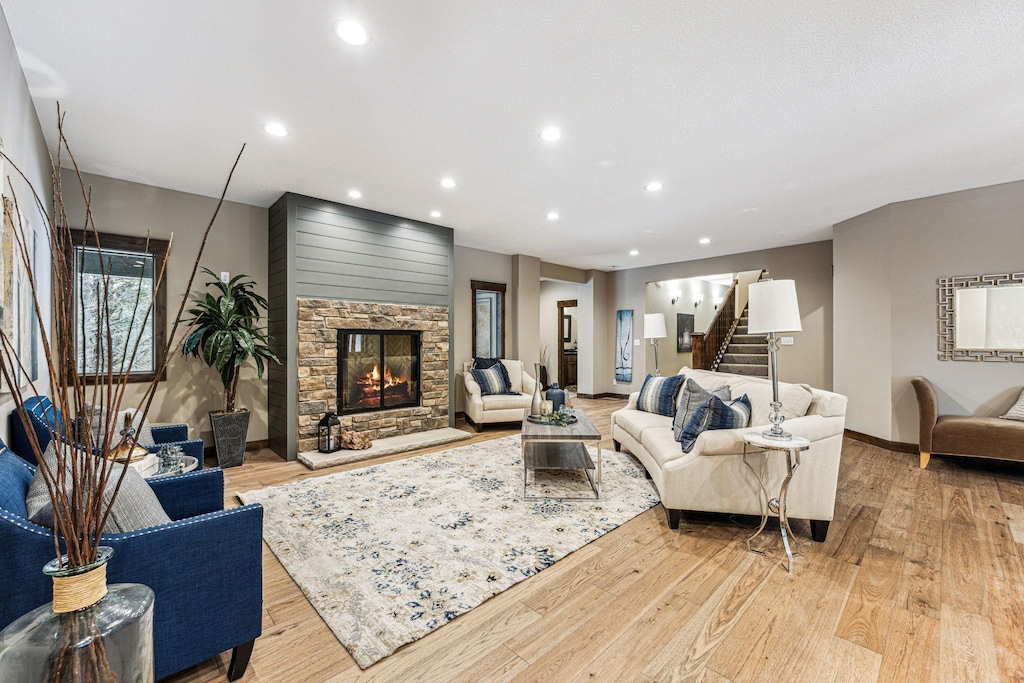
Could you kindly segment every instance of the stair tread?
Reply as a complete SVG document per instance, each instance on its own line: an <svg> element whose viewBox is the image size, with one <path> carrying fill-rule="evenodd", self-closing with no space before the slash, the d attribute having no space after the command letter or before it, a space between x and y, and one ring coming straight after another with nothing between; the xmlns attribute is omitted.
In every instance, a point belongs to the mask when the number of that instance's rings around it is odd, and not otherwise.
<svg viewBox="0 0 1024 683"><path fill-rule="evenodd" d="M724 372L742 375L764 377L768 377L768 367L764 365L740 364L728 363L721 363L718 368L718 372Z"/></svg>
<svg viewBox="0 0 1024 683"><path fill-rule="evenodd" d="M733 364L742 364L763 365L767 366L768 362L768 354L748 354L727 352L723 356L722 363Z"/></svg>
<svg viewBox="0 0 1024 683"><path fill-rule="evenodd" d="M734 334L730 343L749 344L762 343L766 344L764 335L740 334Z"/></svg>

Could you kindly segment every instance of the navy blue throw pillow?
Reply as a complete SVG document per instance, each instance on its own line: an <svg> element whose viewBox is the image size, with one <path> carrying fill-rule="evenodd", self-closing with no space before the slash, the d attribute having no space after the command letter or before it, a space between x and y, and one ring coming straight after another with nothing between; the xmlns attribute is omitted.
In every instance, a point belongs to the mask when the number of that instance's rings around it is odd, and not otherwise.
<svg viewBox="0 0 1024 683"><path fill-rule="evenodd" d="M751 404L746 394L727 403L713 395L699 407L684 429L680 440L683 452L687 453L691 452L699 435L705 431L727 429L743 428L749 426L751 411Z"/></svg>
<svg viewBox="0 0 1024 683"><path fill-rule="evenodd" d="M471 369L472 374L481 389L481 394L485 396L490 395L505 394L509 392L509 386L505 381L497 366L483 369Z"/></svg>
<svg viewBox="0 0 1024 683"><path fill-rule="evenodd" d="M637 409L641 411L653 413L669 417L675 414L676 400L685 378L681 374L667 377L655 377L648 374L638 396Z"/></svg>
<svg viewBox="0 0 1024 683"><path fill-rule="evenodd" d="M500 358L490 358L474 357L473 369L483 369L496 368L501 374L507 389L500 393L517 395L520 392L515 392L511 390L511 380L507 370Z"/></svg>

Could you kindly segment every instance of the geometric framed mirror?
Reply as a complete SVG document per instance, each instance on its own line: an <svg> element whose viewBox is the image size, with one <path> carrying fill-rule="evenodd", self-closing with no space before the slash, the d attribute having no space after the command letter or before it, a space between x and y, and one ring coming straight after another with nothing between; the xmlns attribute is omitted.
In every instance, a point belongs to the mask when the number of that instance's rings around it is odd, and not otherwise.
<svg viewBox="0 0 1024 683"><path fill-rule="evenodd" d="M987 275L946 277L938 279L938 360L1006 362L1024 362L1024 273L1004 273Z"/></svg>

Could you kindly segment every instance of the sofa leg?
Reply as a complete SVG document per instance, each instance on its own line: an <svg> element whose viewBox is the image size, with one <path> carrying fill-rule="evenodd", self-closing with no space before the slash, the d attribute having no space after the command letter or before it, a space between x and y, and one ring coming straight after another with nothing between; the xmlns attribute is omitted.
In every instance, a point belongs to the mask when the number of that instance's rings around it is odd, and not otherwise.
<svg viewBox="0 0 1024 683"><path fill-rule="evenodd" d="M477 433L482 433L483 429L483 424L481 423L474 423L474 427Z"/></svg>
<svg viewBox="0 0 1024 683"><path fill-rule="evenodd" d="M810 520L811 534L813 540L820 543L826 540L830 522L825 520Z"/></svg>
<svg viewBox="0 0 1024 683"><path fill-rule="evenodd" d="M668 514L669 524L670 529L677 530L679 527L681 519L681 510L676 509L672 509L666 508Z"/></svg>
<svg viewBox="0 0 1024 683"><path fill-rule="evenodd" d="M614 451L617 452L621 452L621 443L613 439L613 443Z"/></svg>
<svg viewBox="0 0 1024 683"><path fill-rule="evenodd" d="M241 678L244 674L247 668L253 650L255 639L233 648L231 660L228 669L228 681L235 681Z"/></svg>
<svg viewBox="0 0 1024 683"><path fill-rule="evenodd" d="M646 479L650 480L653 478L652 477L649 471L645 468L644 467L644 472Z"/></svg>
<svg viewBox="0 0 1024 683"><path fill-rule="evenodd" d="M930 453L922 452L920 454L920 468L925 469L929 463L930 457Z"/></svg>

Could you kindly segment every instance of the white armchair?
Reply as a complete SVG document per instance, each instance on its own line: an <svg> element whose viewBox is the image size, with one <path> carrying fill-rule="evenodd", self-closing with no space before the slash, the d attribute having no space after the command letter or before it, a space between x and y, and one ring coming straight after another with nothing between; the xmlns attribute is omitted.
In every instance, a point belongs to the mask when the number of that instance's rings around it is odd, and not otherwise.
<svg viewBox="0 0 1024 683"><path fill-rule="evenodd" d="M473 365L472 361L464 363L463 372L466 393L465 400L465 413L467 421L474 426L477 432L481 432L484 424L490 424L506 422L521 422L530 408L536 381L525 371L523 361L503 359L501 361L508 373L511 384L510 390L517 393L501 395L482 395L481 388L474 378L471 371Z"/></svg>

